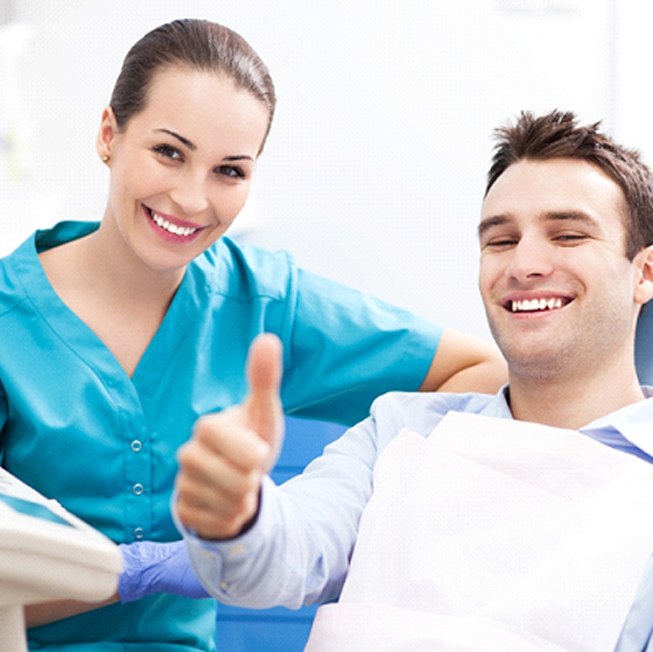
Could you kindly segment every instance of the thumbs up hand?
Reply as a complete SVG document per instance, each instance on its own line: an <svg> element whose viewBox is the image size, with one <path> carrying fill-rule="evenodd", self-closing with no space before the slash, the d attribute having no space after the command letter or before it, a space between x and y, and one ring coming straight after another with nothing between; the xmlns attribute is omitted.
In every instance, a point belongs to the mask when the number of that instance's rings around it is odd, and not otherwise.
<svg viewBox="0 0 653 652"><path fill-rule="evenodd" d="M281 446L283 435L283 416L279 392L281 376L281 344L275 335L265 334L255 338L250 349L247 368L249 394L242 404L218 413L200 417L196 422L191 440L178 450L178 459L180 467L176 483L176 509L179 520L206 540L216 540L230 538L239 534L257 514L262 476L273 466Z"/></svg>

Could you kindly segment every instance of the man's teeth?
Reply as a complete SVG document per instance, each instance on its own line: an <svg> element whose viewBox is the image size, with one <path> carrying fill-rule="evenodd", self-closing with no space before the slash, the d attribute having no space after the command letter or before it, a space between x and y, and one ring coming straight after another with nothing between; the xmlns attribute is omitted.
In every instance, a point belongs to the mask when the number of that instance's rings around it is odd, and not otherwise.
<svg viewBox="0 0 653 652"><path fill-rule="evenodd" d="M181 236L188 236L197 231L197 228L176 226L167 220L153 211L150 211L151 218L158 226L173 234Z"/></svg>
<svg viewBox="0 0 653 652"><path fill-rule="evenodd" d="M563 303L561 298L551 298L547 299L541 298L539 299L535 299L516 301L511 301L511 308L512 312L547 310L557 309L562 307Z"/></svg>

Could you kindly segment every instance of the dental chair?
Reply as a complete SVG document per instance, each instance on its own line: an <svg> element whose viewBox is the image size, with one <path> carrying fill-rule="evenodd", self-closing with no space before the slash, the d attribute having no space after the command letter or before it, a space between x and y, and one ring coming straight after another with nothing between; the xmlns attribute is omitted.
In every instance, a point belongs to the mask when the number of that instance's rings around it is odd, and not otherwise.
<svg viewBox="0 0 653 652"><path fill-rule="evenodd" d="M635 360L637 370L641 384L649 385L653 385L653 306L650 302L644 306L640 315L637 327L635 345Z"/></svg>
<svg viewBox="0 0 653 652"><path fill-rule="evenodd" d="M23 610L23 606L60 599L73 599L91 602L107 599L115 592L122 562L118 547L103 535L62 508L56 501L47 499L23 483L4 469L0 467L0 651L5 652L26 652L27 648Z"/></svg>

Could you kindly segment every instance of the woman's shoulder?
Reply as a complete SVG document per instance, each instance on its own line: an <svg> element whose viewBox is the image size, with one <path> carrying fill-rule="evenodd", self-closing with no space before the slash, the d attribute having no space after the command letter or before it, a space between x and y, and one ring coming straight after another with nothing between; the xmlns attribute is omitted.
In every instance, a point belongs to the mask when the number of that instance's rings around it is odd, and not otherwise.
<svg viewBox="0 0 653 652"><path fill-rule="evenodd" d="M44 293L49 294L51 290L49 283L45 277L39 257L40 253L49 251L69 243L90 233L98 228L100 222L62 221L51 227L37 230L28 237L13 251L0 259L0 315L6 314L28 297L33 298L34 294Z"/></svg>
<svg viewBox="0 0 653 652"><path fill-rule="evenodd" d="M24 300L26 296L24 284L29 282L29 274L23 273L26 266L31 267L36 264L36 254L30 256L29 248L33 248L32 242L28 239L14 251L0 258L0 317L9 312Z"/></svg>
<svg viewBox="0 0 653 652"><path fill-rule="evenodd" d="M284 251L273 251L240 242L224 236L210 247L195 261L197 267L206 277L208 283L216 290L224 294L281 296L287 292L289 285L294 283L297 275L297 269L293 256Z"/></svg>

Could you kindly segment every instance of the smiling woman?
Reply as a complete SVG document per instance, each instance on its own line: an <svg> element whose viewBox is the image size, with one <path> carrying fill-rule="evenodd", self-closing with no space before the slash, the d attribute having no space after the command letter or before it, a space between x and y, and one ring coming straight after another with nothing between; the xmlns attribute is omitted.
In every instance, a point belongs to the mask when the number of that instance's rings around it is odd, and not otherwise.
<svg viewBox="0 0 653 652"><path fill-rule="evenodd" d="M237 86L231 78L211 71L195 70L186 66L174 65L156 71L149 83L149 102L121 128L112 106L104 110L97 145L99 155L109 157L107 163L111 168L111 194L117 200L108 204L101 227L92 238L106 238L122 246L122 253L137 266L143 265L157 275L166 271L176 285L180 282L186 264L222 236L241 210L248 196L256 160L267 132L270 116L266 106L250 93Z"/></svg>
<svg viewBox="0 0 653 652"><path fill-rule="evenodd" d="M96 149L110 176L109 193L101 221L64 222L38 232L0 263L0 331L12 333L12 338L0 338L0 461L10 472L121 544L125 566L119 592L109 606L54 603L27 609L31 647L59 651L193 651L214 649L215 608L196 579L169 510L177 464L175 452L188 440L198 417L239 403L248 391L242 372L250 344L262 332L274 332L282 342L284 371L280 389L285 412L308 418L351 424L366 415L373 398L388 390L495 390L506 380L504 364L489 343L430 324L409 313L298 268L290 255L240 245L224 234L243 208L274 112L275 93L267 68L248 44L233 31L205 20L179 20L148 32L127 54L110 102L101 115ZM47 472L55 459L58 472Z"/></svg>

